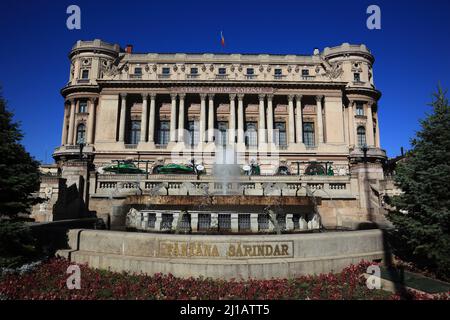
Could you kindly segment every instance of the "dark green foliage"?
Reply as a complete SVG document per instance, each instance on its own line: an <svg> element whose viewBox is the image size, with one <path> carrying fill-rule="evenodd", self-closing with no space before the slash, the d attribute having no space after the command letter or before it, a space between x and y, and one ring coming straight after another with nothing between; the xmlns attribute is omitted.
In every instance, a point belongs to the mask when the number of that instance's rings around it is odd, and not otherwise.
<svg viewBox="0 0 450 320"><path fill-rule="evenodd" d="M32 193L39 189L39 163L30 156L26 151L20 142L23 136L19 128L18 124L13 122L13 115L7 108L6 102L0 94L0 216L16 217L18 213L28 213L31 206L39 201L39 199L32 197Z"/></svg>
<svg viewBox="0 0 450 320"><path fill-rule="evenodd" d="M7 220L0 220L0 267L6 267L11 268L19 266L29 261L38 255L35 246L35 240L29 228L22 222L14 222Z"/></svg>
<svg viewBox="0 0 450 320"><path fill-rule="evenodd" d="M397 255L406 260L412 261L420 267L434 271L441 278L450 279L450 141L450 107L445 93L440 87L434 96L434 100L431 104L434 111L421 121L421 129L412 141L412 149L403 162L398 165L395 180L404 193L392 199L396 209L388 215L395 227L393 245Z"/></svg>

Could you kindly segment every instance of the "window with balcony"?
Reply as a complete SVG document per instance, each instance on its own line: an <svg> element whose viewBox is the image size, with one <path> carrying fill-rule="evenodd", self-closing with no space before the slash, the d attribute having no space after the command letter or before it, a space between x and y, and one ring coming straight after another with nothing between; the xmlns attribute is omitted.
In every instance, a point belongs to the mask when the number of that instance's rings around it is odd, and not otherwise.
<svg viewBox="0 0 450 320"><path fill-rule="evenodd" d="M364 107L363 103L357 102L356 105L356 115L359 116L364 116Z"/></svg>
<svg viewBox="0 0 450 320"><path fill-rule="evenodd" d="M85 124L81 123L77 126L76 137L77 137L76 142L78 144L85 144L86 130Z"/></svg>
<svg viewBox="0 0 450 320"><path fill-rule="evenodd" d="M79 104L79 113L87 113L87 101L80 101Z"/></svg>
<svg viewBox="0 0 450 320"><path fill-rule="evenodd" d="M168 144L170 136L170 122L168 121L161 121L159 125L159 127L157 135L157 143L164 146Z"/></svg>
<svg viewBox="0 0 450 320"><path fill-rule="evenodd" d="M247 122L246 125L245 139L245 143L247 147L257 147L257 142L258 144L257 137L257 123L255 122Z"/></svg>
<svg viewBox="0 0 450 320"><path fill-rule="evenodd" d="M303 140L304 144L308 147L314 147L315 145L315 141L314 136L315 138L314 127L314 123L312 122L304 122L303 125Z"/></svg>
<svg viewBox="0 0 450 320"><path fill-rule="evenodd" d="M189 142L188 142L190 146L197 146L199 142L199 133L198 122L194 121L189 121L188 124L188 135Z"/></svg>
<svg viewBox="0 0 450 320"><path fill-rule="evenodd" d="M366 130L364 126L359 126L357 129L357 140L358 146L362 147L362 146L366 145Z"/></svg>
<svg viewBox="0 0 450 320"><path fill-rule="evenodd" d="M287 140L286 127L286 123L284 122L275 122L275 134L274 136L275 140L275 144L279 147L283 148L287 147Z"/></svg>
<svg viewBox="0 0 450 320"><path fill-rule="evenodd" d="M141 122L138 120L132 120L130 124L129 139L129 144L134 145L138 144L140 140L141 128Z"/></svg>

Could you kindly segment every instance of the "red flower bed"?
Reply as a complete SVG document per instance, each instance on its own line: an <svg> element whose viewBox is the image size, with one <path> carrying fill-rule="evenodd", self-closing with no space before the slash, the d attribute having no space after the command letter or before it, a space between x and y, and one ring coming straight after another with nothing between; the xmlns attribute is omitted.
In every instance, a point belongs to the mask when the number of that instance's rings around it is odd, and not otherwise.
<svg viewBox="0 0 450 320"><path fill-rule="evenodd" d="M358 265L351 265L338 274L323 274L316 276L305 276L294 279L270 280L225 281L200 278L181 279L170 275L156 274L152 276L123 273L117 273L89 268L85 265L80 265L81 273L81 289L69 290L66 285L67 277L66 270L71 263L63 259L51 259L31 272L24 274L9 274L0 278L0 295L8 299L217 299L354 299L400 299L400 296L381 290L369 290L366 286L365 279L362 275L367 268L369 262L362 262ZM412 293L414 299L429 299L429 296ZM443 299L448 299L450 295L443 295L434 298Z"/></svg>

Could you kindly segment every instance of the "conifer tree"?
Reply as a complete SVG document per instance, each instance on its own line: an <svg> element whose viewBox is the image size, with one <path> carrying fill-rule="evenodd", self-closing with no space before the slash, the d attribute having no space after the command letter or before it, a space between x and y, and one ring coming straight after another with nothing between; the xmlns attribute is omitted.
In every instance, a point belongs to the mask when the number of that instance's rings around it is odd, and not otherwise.
<svg viewBox="0 0 450 320"><path fill-rule="evenodd" d="M412 149L403 162L398 165L395 178L396 182L403 192L401 195L394 197L392 202L396 209L389 213L388 217L394 224L394 241L397 253L402 258L413 262L420 267L430 269L443 278L450 279L450 125L450 108L446 94L439 86L431 104L433 111L425 119L420 121L421 129L411 141Z"/></svg>
<svg viewBox="0 0 450 320"><path fill-rule="evenodd" d="M23 136L18 124L13 121L13 115L8 109L6 102L0 92L0 216L7 216L13 218L17 217L17 213L28 213L32 205L38 203L39 199L31 195L39 189L40 178L39 175L39 162L34 159L25 149L21 143Z"/></svg>

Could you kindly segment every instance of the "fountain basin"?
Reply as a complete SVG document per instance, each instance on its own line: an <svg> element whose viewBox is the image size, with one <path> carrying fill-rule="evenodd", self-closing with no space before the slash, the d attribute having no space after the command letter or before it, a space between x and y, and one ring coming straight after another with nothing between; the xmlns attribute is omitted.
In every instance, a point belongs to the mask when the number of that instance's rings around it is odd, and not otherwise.
<svg viewBox="0 0 450 320"><path fill-rule="evenodd" d="M137 233L114 231L73 229L68 232L70 250L59 250L57 254L77 263L85 263L95 268L152 274L157 273L170 273L178 277L207 277L219 279L246 278L262 279L281 278L291 278L303 275L333 272L338 272L350 264L356 264L362 260L377 261L383 258L383 241L382 230L372 230L305 234L233 236L213 235L183 235L148 233Z"/></svg>

